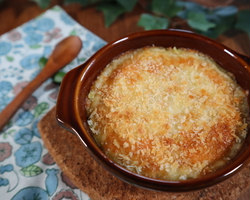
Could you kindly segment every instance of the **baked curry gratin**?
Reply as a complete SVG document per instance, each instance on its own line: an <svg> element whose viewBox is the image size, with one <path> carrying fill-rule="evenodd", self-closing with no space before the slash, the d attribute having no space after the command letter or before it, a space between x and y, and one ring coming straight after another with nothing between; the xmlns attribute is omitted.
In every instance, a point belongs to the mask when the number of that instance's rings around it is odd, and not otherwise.
<svg viewBox="0 0 250 200"><path fill-rule="evenodd" d="M232 75L221 68L209 57L195 50L180 48L167 48L151 46L125 52L106 66L92 86L86 100L86 108L88 115L88 124L97 143L109 158L118 163L129 170L148 177L169 180L184 180L201 176L211 172L226 164L235 156L247 134L247 126L248 110L247 97L248 93L238 86Z"/></svg>

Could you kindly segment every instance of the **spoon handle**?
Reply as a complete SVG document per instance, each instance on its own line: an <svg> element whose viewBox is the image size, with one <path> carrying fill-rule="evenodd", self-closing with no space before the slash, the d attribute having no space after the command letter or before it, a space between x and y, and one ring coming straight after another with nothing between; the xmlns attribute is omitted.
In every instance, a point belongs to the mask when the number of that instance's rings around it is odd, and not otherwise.
<svg viewBox="0 0 250 200"><path fill-rule="evenodd" d="M38 86L40 86L47 78L48 77L44 74L46 73L40 73L37 77L30 82L7 106L1 111L0 116L0 129L1 131L4 126L10 119L14 114L16 111L25 101L35 90Z"/></svg>
<svg viewBox="0 0 250 200"><path fill-rule="evenodd" d="M76 36L69 36L61 41L55 48L52 53L48 61L44 67L38 75L15 97L11 103L6 106L4 110L1 111L0 116L0 130L1 130L14 114L16 111L24 102L35 90L38 86L39 86L46 80L63 67L69 63L77 56L80 51L82 47L82 43L80 38Z"/></svg>

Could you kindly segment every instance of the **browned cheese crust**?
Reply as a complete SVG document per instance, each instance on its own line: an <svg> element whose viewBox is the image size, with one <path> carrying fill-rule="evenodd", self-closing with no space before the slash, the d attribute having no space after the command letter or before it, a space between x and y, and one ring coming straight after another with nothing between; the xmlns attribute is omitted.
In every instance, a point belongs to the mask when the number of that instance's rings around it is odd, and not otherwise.
<svg viewBox="0 0 250 200"><path fill-rule="evenodd" d="M194 50L185 49L154 47L146 47L125 53L114 59L102 72L94 83L86 101L86 107L89 116L88 123L98 144L109 157L126 168L139 174L150 177L171 180L183 180L200 176L214 170L228 162L236 153L245 137L247 127L246 118L247 108L246 98L247 94L236 83L232 75L224 71L209 57Z"/></svg>

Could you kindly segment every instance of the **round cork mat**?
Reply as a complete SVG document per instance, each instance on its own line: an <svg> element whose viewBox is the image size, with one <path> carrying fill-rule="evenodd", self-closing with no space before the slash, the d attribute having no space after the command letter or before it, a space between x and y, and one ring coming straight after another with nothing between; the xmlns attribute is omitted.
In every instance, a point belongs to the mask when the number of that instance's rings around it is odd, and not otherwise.
<svg viewBox="0 0 250 200"><path fill-rule="evenodd" d="M239 198L243 192L250 189L250 163L239 172L225 181L214 186L199 191L184 193L172 193L151 191L139 188L123 182L109 173L91 157L82 144L78 137L66 131L57 124L55 117L55 107L39 122L38 127L45 145L57 164L61 169L79 189L88 194L92 200L126 200L130 199L137 200L164 200L169 199L184 200L207 200L216 199L235 200Z"/></svg>

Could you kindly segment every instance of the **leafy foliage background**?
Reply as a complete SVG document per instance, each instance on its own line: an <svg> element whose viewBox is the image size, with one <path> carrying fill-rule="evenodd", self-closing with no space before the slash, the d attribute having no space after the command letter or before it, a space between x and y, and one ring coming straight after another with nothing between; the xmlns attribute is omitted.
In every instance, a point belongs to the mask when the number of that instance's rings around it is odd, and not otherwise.
<svg viewBox="0 0 250 200"><path fill-rule="evenodd" d="M104 21L107 28L113 24L119 17L134 10L136 6L143 8L143 12L138 20L137 25L144 28L146 30L176 28L187 29L209 37L215 39L221 35L234 30L245 32L250 37L250 9L240 10L235 5L223 6L214 8L210 8L191 1L179 0L62 0L61 2L65 5L76 3L80 4L83 8L93 6L99 11L103 13ZM53 0L29 0L34 2L43 9L47 8L51 5ZM53 76L54 83L60 84L66 73L60 71ZM39 61L40 69L47 63L47 59L43 57ZM4 0L0 0L0 2Z"/></svg>
<svg viewBox="0 0 250 200"><path fill-rule="evenodd" d="M184 28L190 29L196 32L207 36L211 38L216 38L220 35L225 33L230 30L237 30L246 32L250 37L250 10L240 10L235 6L231 5L227 6L212 8L206 7L194 2L178 0L145 0L143 3L144 13L141 15L137 25L142 27L146 30L159 29L176 28L174 22L178 21L186 27ZM80 3L83 7L90 6L95 6L97 10L101 11L103 14L105 22L105 26L108 27L114 23L120 16L128 12L132 12L137 4L141 5L142 4L140 0L64 0L63 2L65 5L73 3ZM47 8L50 4L52 0L31 0L38 4L42 8Z"/></svg>

